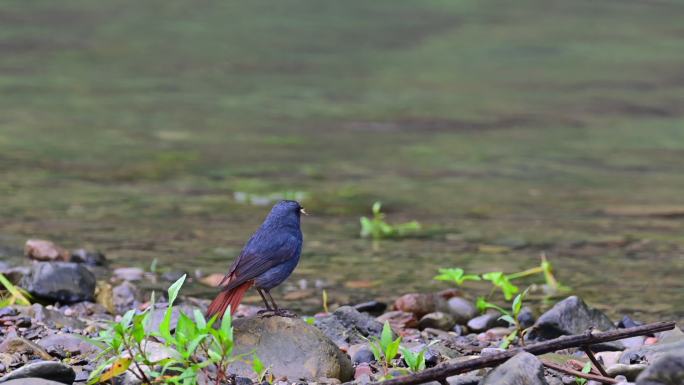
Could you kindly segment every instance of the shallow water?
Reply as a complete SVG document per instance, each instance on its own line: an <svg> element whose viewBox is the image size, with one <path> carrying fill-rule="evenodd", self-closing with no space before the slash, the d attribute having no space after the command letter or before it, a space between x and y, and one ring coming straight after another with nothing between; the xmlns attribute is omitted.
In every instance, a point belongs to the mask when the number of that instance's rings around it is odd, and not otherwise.
<svg viewBox="0 0 684 385"><path fill-rule="evenodd" d="M684 9L679 3L630 1L617 3L524 1L514 7L500 1L424 2L389 1L329 3L290 0L271 3L163 1L158 4L122 1L112 4L72 1L66 3L9 1L0 6L0 111L0 216L0 244L13 256L29 236L52 239L68 246L102 249L115 266L148 266L156 257L162 270L223 272L269 208L244 202L247 195L262 204L275 195L300 196L311 215L304 219L305 247L301 265L277 296L296 309L319 311L324 287L335 305L377 298L388 300L412 290L438 290L448 286L431 280L438 267L462 267L470 272L517 271L537 265L541 251L547 253L561 282L615 317L627 313L644 320L684 317L684 197L683 55L679 25ZM375 200L382 200L390 222L417 220L424 226L420 237L374 243L359 238L359 216L368 214ZM468 295L486 294L484 284L468 284ZM190 291L210 296L213 290L196 285Z"/></svg>

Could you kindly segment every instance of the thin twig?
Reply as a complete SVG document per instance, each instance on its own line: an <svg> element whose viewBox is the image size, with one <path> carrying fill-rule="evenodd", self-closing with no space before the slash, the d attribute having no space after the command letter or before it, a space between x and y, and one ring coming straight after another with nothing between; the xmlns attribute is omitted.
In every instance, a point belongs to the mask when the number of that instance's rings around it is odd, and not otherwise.
<svg viewBox="0 0 684 385"><path fill-rule="evenodd" d="M609 376L599 361L597 360L589 346L583 346L582 349L586 354L592 363L596 368L602 376L607 377Z"/></svg>
<svg viewBox="0 0 684 385"><path fill-rule="evenodd" d="M544 360L542 360L543 365L551 369L568 374L587 379L596 381L601 382L605 384L616 384L619 382L612 378L605 376L601 376L582 372L578 371Z"/></svg>
<svg viewBox="0 0 684 385"><path fill-rule="evenodd" d="M504 362L519 353L525 351L535 355L538 355L559 350L618 340L630 337L650 334L673 329L676 325L674 321L660 322L624 329L620 329L603 332L592 332L578 335L564 336L552 340L534 344L478 358L451 364L444 364L407 376L399 377L382 382L383 385L415 385L442 379L477 369L496 366ZM368 385L379 385L381 382L375 382Z"/></svg>

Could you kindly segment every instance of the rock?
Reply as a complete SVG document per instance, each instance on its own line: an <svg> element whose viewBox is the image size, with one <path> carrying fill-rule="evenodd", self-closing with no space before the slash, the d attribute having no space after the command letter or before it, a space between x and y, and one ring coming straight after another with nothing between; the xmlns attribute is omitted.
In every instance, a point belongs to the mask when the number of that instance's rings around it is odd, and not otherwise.
<svg viewBox="0 0 684 385"><path fill-rule="evenodd" d="M684 354L665 354L656 359L652 364L637 377L636 385L679 385L684 384Z"/></svg>
<svg viewBox="0 0 684 385"><path fill-rule="evenodd" d="M369 363L375 360L375 359L374 355L370 349L366 348L362 348L356 352L355 353L352 357L352 362L355 366L356 365L360 363Z"/></svg>
<svg viewBox="0 0 684 385"><path fill-rule="evenodd" d="M672 354L682 356L684 356L684 340L666 343L659 343L652 345L646 345L633 349L625 350L620 357L619 363L627 364L644 362L653 363L662 356Z"/></svg>
<svg viewBox="0 0 684 385"><path fill-rule="evenodd" d="M128 281L125 281L112 289L114 311L119 314L122 314L131 309L137 307L140 296L140 293L136 286Z"/></svg>
<svg viewBox="0 0 684 385"><path fill-rule="evenodd" d="M344 346L366 342L366 339L371 336L380 336L383 325L367 314L358 311L350 306L342 306L329 315L315 319L315 326L319 329L329 338L339 346Z"/></svg>
<svg viewBox="0 0 684 385"><path fill-rule="evenodd" d="M356 367L354 375L354 379L360 382L361 378L366 377L370 380L370 376L372 375L372 370L369 364L367 363L362 363Z"/></svg>
<svg viewBox="0 0 684 385"><path fill-rule="evenodd" d="M634 381L640 373L646 369L646 365L642 364L633 364L629 365L623 364L615 364L606 368L607 374L611 377L622 375L626 377L629 381Z"/></svg>
<svg viewBox="0 0 684 385"><path fill-rule="evenodd" d="M510 359L487 374L480 383L480 385L547 385L544 375L544 371L542 363L532 354L525 352L521 352Z"/></svg>
<svg viewBox="0 0 684 385"><path fill-rule="evenodd" d="M393 311L382 314L381 316L376 317L376 320L382 324L386 321L391 325L392 329L398 332L408 328L414 328L418 327L418 321L415 317L414 314L401 311Z"/></svg>
<svg viewBox="0 0 684 385"><path fill-rule="evenodd" d="M37 356L45 360L51 360L52 356L37 344L27 339L15 336L11 336L5 338L0 345L0 353L11 354L29 354Z"/></svg>
<svg viewBox="0 0 684 385"><path fill-rule="evenodd" d="M299 318L288 318L276 316L261 318L245 318L233 320L235 343L234 354L242 354L254 351L257 355L276 377L285 376L292 379L298 379L302 378L313 379L323 377L336 378L342 381L349 381L353 376L353 370L349 358L339 350L337 346L317 328L308 324ZM252 369L244 362L238 361L230 365L230 372L238 375L253 376Z"/></svg>
<svg viewBox="0 0 684 385"><path fill-rule="evenodd" d="M499 326L504 327L508 326L508 323L502 320L499 320L500 314L495 312L489 312L471 319L467 324L468 329L475 333L485 331L491 328Z"/></svg>
<svg viewBox="0 0 684 385"><path fill-rule="evenodd" d="M82 265L68 262L41 262L32 266L30 275L23 278L21 285L29 292L36 297L51 301L55 301L66 304L84 301L92 301L94 297L96 282L95 276L86 268Z"/></svg>
<svg viewBox="0 0 684 385"><path fill-rule="evenodd" d="M429 313L422 317L419 322L419 329L423 330L427 328L430 328L447 331L451 329L455 325L455 321L451 315L441 312L432 312L434 313Z"/></svg>
<svg viewBox="0 0 684 385"><path fill-rule="evenodd" d="M0 379L0 384L10 380L35 377L58 382L65 384L72 384L75 378L75 373L73 369L59 362L53 361L41 361L28 364L8 374Z"/></svg>
<svg viewBox="0 0 684 385"><path fill-rule="evenodd" d="M90 251L83 249L77 249L71 253L70 262L81 263L92 266L102 266L106 265L106 259L104 254L98 251Z"/></svg>
<svg viewBox="0 0 684 385"><path fill-rule="evenodd" d="M628 315L624 315L622 319L618 322L617 327L620 328L629 328L639 326L642 324L640 323L635 321L630 317Z"/></svg>
<svg viewBox="0 0 684 385"><path fill-rule="evenodd" d="M603 363L604 367L609 367L618 363L619 358L622 353L621 351L607 351L603 352L599 352L595 354L596 358L600 360Z"/></svg>
<svg viewBox="0 0 684 385"><path fill-rule="evenodd" d="M234 384L237 385L251 385L254 383L250 378L246 377L237 376L236 375Z"/></svg>
<svg viewBox="0 0 684 385"><path fill-rule="evenodd" d="M80 354L86 354L99 351L101 350L97 347L92 345L73 334L66 333L64 334L54 334L43 338L36 343L48 352L62 350L72 356Z"/></svg>
<svg viewBox="0 0 684 385"><path fill-rule="evenodd" d="M65 385L61 382L53 381L35 377L28 377L30 378L25 378L10 380L2 383L5 385Z"/></svg>
<svg viewBox="0 0 684 385"><path fill-rule="evenodd" d="M28 258L40 261L60 261L67 262L70 258L70 253L65 249L48 240L32 239L28 239L24 248L24 255Z"/></svg>
<svg viewBox="0 0 684 385"><path fill-rule="evenodd" d="M121 267L123 268L118 268L113 271L113 276L118 279L126 281L138 281L142 280L144 276L144 272L142 269L135 267Z"/></svg>
<svg viewBox="0 0 684 385"><path fill-rule="evenodd" d="M447 377L447 381L449 385L478 385L483 378L474 374L469 373L467 374L462 374L457 376ZM437 382L430 382L429 385L437 385Z"/></svg>
<svg viewBox="0 0 684 385"><path fill-rule="evenodd" d="M536 320L535 316L533 312L530 308L527 307L523 307L518 316L518 320L522 328L525 329L530 327L533 326Z"/></svg>
<svg viewBox="0 0 684 385"><path fill-rule="evenodd" d="M436 299L434 294L410 293L397 298L394 304L394 309L401 311L414 314L418 318L435 311L437 307Z"/></svg>
<svg viewBox="0 0 684 385"><path fill-rule="evenodd" d="M458 324L464 325L471 319L477 316L477 310L472 302L461 297L451 297L446 303L444 311L451 315L454 319L455 323Z"/></svg>
<svg viewBox="0 0 684 385"><path fill-rule="evenodd" d="M558 302L555 306L545 313L540 316L529 336L531 339L544 340L552 339L564 335L579 334L584 333L591 328L598 331L606 331L615 329L615 327L610 319L603 313L595 309L589 308L583 300L576 296L571 296L562 301Z"/></svg>
<svg viewBox="0 0 684 385"><path fill-rule="evenodd" d="M29 307L25 307L21 309L21 313L30 317L37 322L44 324L51 328L60 329L66 327L74 329L81 329L85 327L85 322L78 318L74 317L69 317L56 310L49 308L47 308L39 304L34 304Z"/></svg>
<svg viewBox="0 0 684 385"><path fill-rule="evenodd" d="M480 354L482 357L497 354L505 351L505 349L500 348L486 347L488 348L483 348L480 353Z"/></svg>
<svg viewBox="0 0 684 385"><path fill-rule="evenodd" d="M370 301L354 305L354 307L357 311L362 312L369 313L370 315L377 316L381 314L386 310L387 306L385 303L373 300L374 301Z"/></svg>

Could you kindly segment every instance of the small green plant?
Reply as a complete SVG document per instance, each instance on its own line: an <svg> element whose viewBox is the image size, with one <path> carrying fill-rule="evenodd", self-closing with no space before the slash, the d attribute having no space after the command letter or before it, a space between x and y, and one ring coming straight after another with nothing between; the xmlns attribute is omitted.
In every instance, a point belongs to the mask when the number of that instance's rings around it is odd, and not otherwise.
<svg viewBox="0 0 684 385"><path fill-rule="evenodd" d="M135 310L128 311L119 322L112 323L110 327L100 332L99 337L89 340L103 350L97 360L102 361L90 375L89 384L105 382L125 372L129 371L144 384L172 384L195 385L200 374L219 385L228 379L228 365L245 355L233 355L233 330L229 307L226 311L218 328L213 327L217 320L217 315L207 321L199 310L195 310L192 319L180 311L175 329L171 327L173 304L185 279L185 275L168 288L168 306L158 327L152 331L151 316L155 309L154 294L150 305L143 313L137 314ZM149 345L162 340L167 349L165 357L154 360L149 352Z"/></svg>
<svg viewBox="0 0 684 385"><path fill-rule="evenodd" d="M257 383L262 383L267 376L268 369L259 358L256 354L252 355L251 365L252 369L257 376ZM268 383L272 382L272 378L270 382Z"/></svg>
<svg viewBox="0 0 684 385"><path fill-rule="evenodd" d="M365 238L369 237L373 239L379 239L396 237L405 235L408 233L419 230L421 227L417 221L413 221L395 225L391 225L385 222L385 214L381 212L381 202L375 202L372 207L372 218L364 217L366 216L360 218L361 228L360 236Z"/></svg>
<svg viewBox="0 0 684 385"><path fill-rule="evenodd" d="M586 362L581 371L582 373L587 374L591 372L592 366L591 362ZM575 377L575 383L578 385L584 385L587 383L587 379L579 377Z"/></svg>
<svg viewBox="0 0 684 385"><path fill-rule="evenodd" d="M480 275L470 274L465 274L464 270L460 268L439 268L439 274L432 279L436 280L453 282L458 286L462 285L464 282L469 280L474 281L480 281L481 279Z"/></svg>
<svg viewBox="0 0 684 385"><path fill-rule="evenodd" d="M5 289L0 291L0 308L16 304L23 305L31 305L30 301L31 297L26 291L12 284L4 275L0 273L0 285Z"/></svg>
<svg viewBox="0 0 684 385"><path fill-rule="evenodd" d="M420 372L426 368L425 354L428 349L432 344L438 341L434 341L429 344L425 346L418 352L414 352L404 347L400 348L403 358L410 371L414 373Z"/></svg>
<svg viewBox="0 0 684 385"><path fill-rule="evenodd" d="M509 278L502 272L490 272L482 275L482 279L489 281L496 287L500 288L503 294L506 301L510 301L517 292L518 294L519 288L511 283Z"/></svg>
<svg viewBox="0 0 684 385"><path fill-rule="evenodd" d="M514 327L514 329L509 335L505 337L500 346L500 348L507 349L510 344L514 341L516 337L520 339L520 343L524 346L524 336L527 330L523 328L518 319L522 308L523 301L528 292L529 288L524 291L515 297L512 303L510 312L503 309L497 306L489 304L485 305L488 307L492 307L501 312L499 319L503 320L509 323L509 325Z"/></svg>
<svg viewBox="0 0 684 385"><path fill-rule="evenodd" d="M389 367L392 367L392 359L394 359L398 353L401 341L401 337L400 336L393 340L393 332L388 322L385 320L381 334L380 340L376 337L372 337L370 343L370 347L376 361L383 365L385 375L387 375Z"/></svg>

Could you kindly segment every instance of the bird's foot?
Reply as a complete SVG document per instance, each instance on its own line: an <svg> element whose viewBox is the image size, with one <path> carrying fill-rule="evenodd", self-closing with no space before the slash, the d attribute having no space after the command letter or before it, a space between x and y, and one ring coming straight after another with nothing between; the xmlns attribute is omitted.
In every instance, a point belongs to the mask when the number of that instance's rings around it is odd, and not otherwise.
<svg viewBox="0 0 684 385"><path fill-rule="evenodd" d="M285 309L279 309L275 310L271 309L264 309L257 312L257 316L262 318L266 318L276 316L284 317L289 318L294 318L298 316L293 312L289 310Z"/></svg>

